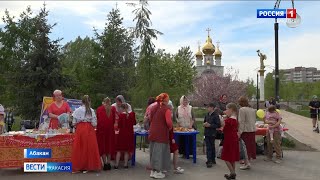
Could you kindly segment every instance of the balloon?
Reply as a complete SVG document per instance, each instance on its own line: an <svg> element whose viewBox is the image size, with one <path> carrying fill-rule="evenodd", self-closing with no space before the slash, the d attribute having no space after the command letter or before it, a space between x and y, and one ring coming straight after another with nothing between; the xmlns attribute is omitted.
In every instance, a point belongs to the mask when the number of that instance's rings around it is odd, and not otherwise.
<svg viewBox="0 0 320 180"><path fill-rule="evenodd" d="M280 114L281 111L278 109L275 110Z"/></svg>
<svg viewBox="0 0 320 180"><path fill-rule="evenodd" d="M260 109L255 113L257 114L258 118L263 119L265 117L265 113L264 110Z"/></svg>

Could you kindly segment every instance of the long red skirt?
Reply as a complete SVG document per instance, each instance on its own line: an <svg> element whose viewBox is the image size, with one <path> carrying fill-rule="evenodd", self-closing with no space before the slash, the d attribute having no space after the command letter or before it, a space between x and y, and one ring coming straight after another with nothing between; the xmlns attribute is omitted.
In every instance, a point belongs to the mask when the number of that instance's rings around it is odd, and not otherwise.
<svg viewBox="0 0 320 180"><path fill-rule="evenodd" d="M106 155L110 154L111 155L115 153L115 133L113 128L109 128L111 129L105 129L105 131L103 132L97 130L96 135L97 135L97 139L99 150L100 155Z"/></svg>
<svg viewBox="0 0 320 180"><path fill-rule="evenodd" d="M72 155L72 170L75 171L87 170L88 171L97 171L101 170L101 166L102 166L99 153L98 147L95 130L91 124L92 123L82 122L78 124L77 124L76 128L75 137L73 144Z"/></svg>
<svg viewBox="0 0 320 180"><path fill-rule="evenodd" d="M244 141L246 146L248 158L249 160L252 159L256 159L256 145L255 136L255 132L243 132L241 135L242 140Z"/></svg>
<svg viewBox="0 0 320 180"><path fill-rule="evenodd" d="M128 152L129 154L129 160L133 159L132 158L133 152L135 150L134 147L134 143L131 143L133 144L131 149L130 147L131 150L128 149L128 150L117 147L119 146L119 144L120 139L119 135L115 135L115 151L117 151L111 156L111 160L116 160L116 152L120 152L121 152L120 161L123 161L124 159L124 152ZM124 144L122 143L120 143L120 144Z"/></svg>

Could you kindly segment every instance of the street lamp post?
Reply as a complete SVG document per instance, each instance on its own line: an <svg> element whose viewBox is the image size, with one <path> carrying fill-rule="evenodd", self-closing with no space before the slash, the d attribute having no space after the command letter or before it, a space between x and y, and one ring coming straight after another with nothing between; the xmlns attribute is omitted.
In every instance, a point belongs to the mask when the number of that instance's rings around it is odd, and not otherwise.
<svg viewBox="0 0 320 180"><path fill-rule="evenodd" d="M277 18L275 18L274 28L275 34L275 95L276 101L279 101L280 96L279 95L279 58L279 54L278 37L279 25L277 21ZM301 18L297 13L296 15L296 19L291 19L291 21L287 21L287 26L291 28L294 28L298 26L301 22ZM276 0L276 2L274 6L274 9L279 9L280 4L281 0ZM292 9L294 9L294 0L291 0L292 4Z"/></svg>
<svg viewBox="0 0 320 180"><path fill-rule="evenodd" d="M276 101L279 101L279 52L278 41L278 37L279 25L277 21L277 18L275 18L274 28L275 34L275 95ZM274 9L278 9L280 4L280 1L282 0L277 0L275 4Z"/></svg>
<svg viewBox="0 0 320 180"><path fill-rule="evenodd" d="M256 101L257 105L257 110L259 110L259 84L258 86L259 82L259 75L257 72L257 82L256 95L256 99L257 103Z"/></svg>

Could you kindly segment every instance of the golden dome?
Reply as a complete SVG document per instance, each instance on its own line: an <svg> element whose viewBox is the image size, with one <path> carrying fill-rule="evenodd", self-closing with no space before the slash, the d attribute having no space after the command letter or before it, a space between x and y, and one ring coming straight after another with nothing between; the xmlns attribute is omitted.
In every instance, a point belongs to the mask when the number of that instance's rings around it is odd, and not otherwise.
<svg viewBox="0 0 320 180"><path fill-rule="evenodd" d="M215 51L215 47L212 43L212 38L211 40L210 36L208 36L205 44L203 45L202 50L204 54L208 55L212 55Z"/></svg>
<svg viewBox="0 0 320 180"><path fill-rule="evenodd" d="M208 60L206 61L207 65L210 65L210 60Z"/></svg>
<svg viewBox="0 0 320 180"><path fill-rule="evenodd" d="M200 47L199 45L197 53L195 54L196 58L202 58L203 54L200 49Z"/></svg>
<svg viewBox="0 0 320 180"><path fill-rule="evenodd" d="M214 55L217 56L222 56L222 52L218 49L220 48L216 48Z"/></svg>
<svg viewBox="0 0 320 180"><path fill-rule="evenodd" d="M222 53L219 48L219 43L221 42L217 42L217 47L216 47L214 55L217 56L221 57L222 55Z"/></svg>

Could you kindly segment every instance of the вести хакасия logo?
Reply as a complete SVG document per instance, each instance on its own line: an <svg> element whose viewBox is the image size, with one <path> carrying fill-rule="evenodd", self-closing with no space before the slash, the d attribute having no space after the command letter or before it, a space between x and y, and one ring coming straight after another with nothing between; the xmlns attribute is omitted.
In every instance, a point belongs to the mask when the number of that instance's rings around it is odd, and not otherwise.
<svg viewBox="0 0 320 180"><path fill-rule="evenodd" d="M70 162L59 163L53 162L25 162L24 165L24 172L72 172L72 163Z"/></svg>

